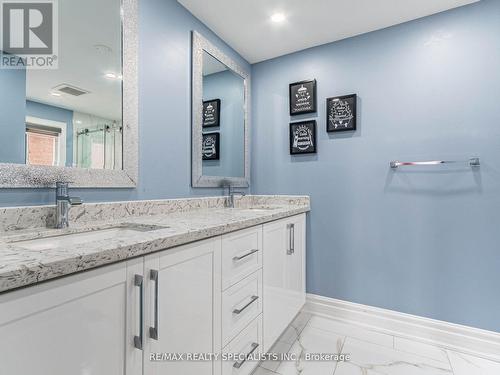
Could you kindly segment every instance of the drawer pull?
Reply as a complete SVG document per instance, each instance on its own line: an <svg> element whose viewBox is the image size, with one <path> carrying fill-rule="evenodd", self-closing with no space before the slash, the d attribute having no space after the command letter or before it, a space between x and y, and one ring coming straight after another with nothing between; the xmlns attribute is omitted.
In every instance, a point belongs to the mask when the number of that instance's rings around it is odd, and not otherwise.
<svg viewBox="0 0 500 375"><path fill-rule="evenodd" d="M143 276L136 274L134 277L134 286L139 287L139 335L134 337L134 347L140 350L144 349L143 348L143 305L144 301L143 290Z"/></svg>
<svg viewBox="0 0 500 375"><path fill-rule="evenodd" d="M150 270L150 280L155 282L154 303L154 327L149 327L150 337L155 340L158 340L158 321L159 309L158 305L159 301L159 275L158 277L159 272L156 270Z"/></svg>
<svg viewBox="0 0 500 375"><path fill-rule="evenodd" d="M294 254L295 250L295 224L289 224L288 223L287 228L289 231L289 245L287 250L287 254L290 255Z"/></svg>
<svg viewBox="0 0 500 375"><path fill-rule="evenodd" d="M239 314L249 307L251 305L256 301L257 301L259 297L254 295L254 296L251 297L251 299L246 305L239 309L234 309L233 312L235 314Z"/></svg>
<svg viewBox="0 0 500 375"><path fill-rule="evenodd" d="M259 251L258 249L254 249L249 252L248 253L241 256L237 256L233 257L233 261L239 261L245 258L254 254Z"/></svg>
<svg viewBox="0 0 500 375"><path fill-rule="evenodd" d="M252 354L259 346L260 345L256 343L252 343L251 348L251 349L248 354L246 354L245 358L242 360L238 362L235 362L233 365L234 368L239 369L247 360Z"/></svg>

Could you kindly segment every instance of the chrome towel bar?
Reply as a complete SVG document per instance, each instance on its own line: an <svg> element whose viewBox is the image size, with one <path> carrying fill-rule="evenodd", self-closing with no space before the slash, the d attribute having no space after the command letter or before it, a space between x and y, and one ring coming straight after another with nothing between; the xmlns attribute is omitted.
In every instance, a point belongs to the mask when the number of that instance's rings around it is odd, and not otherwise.
<svg viewBox="0 0 500 375"><path fill-rule="evenodd" d="M466 161L447 161L443 160L423 161L408 162L392 161L390 163L390 168L395 169L402 166L426 166L431 165L452 164L456 164L463 163L468 164L472 167L480 167L480 160L477 156Z"/></svg>

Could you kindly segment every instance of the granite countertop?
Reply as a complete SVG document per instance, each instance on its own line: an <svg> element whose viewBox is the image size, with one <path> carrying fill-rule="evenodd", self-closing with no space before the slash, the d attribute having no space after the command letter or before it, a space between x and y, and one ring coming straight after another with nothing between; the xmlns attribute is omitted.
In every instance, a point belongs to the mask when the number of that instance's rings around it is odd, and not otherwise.
<svg viewBox="0 0 500 375"><path fill-rule="evenodd" d="M0 293L78 272L171 248L187 243L212 237L286 217L310 211L308 198L288 204L282 201L263 207L223 208L219 207L141 216L132 216L103 221L89 222L74 225L64 230L41 228L31 228L1 233L0 246ZM86 242L46 249L27 248L23 241L48 237L70 233L80 233L86 231L88 238ZM113 238L99 239L99 230L116 227L124 224L154 226L155 230L128 232ZM97 239L91 238L94 232Z"/></svg>

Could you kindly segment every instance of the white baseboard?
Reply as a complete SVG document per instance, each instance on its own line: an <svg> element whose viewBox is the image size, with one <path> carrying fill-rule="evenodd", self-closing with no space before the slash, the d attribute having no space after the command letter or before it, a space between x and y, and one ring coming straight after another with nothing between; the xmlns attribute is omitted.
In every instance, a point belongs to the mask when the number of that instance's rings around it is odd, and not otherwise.
<svg viewBox="0 0 500 375"><path fill-rule="evenodd" d="M493 332L431 319L364 305L349 302L316 295L308 294L305 311L318 315L339 320L388 334L413 340L493 360L500 361L500 333Z"/></svg>

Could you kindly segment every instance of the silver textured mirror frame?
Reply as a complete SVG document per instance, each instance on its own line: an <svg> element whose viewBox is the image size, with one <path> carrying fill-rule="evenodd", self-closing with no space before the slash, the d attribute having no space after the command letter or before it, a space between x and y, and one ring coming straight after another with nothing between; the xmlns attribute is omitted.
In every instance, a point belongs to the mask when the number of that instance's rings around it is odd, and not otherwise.
<svg viewBox="0 0 500 375"><path fill-rule="evenodd" d="M59 167L34 166L18 164L0 163L0 188L40 188L53 187L57 181L66 181L71 182L72 187L87 188L132 188L137 186L138 178L138 4L138 0L123 0L122 5L123 71L123 151L123 170L108 170Z"/></svg>
<svg viewBox="0 0 500 375"><path fill-rule="evenodd" d="M249 108L251 108L250 101L250 90L251 82L250 73L244 69L237 63L226 55L200 34L193 30L192 37L192 187L218 187L230 184L235 187L248 187L250 183L250 117ZM204 176L202 168L202 137L203 87L203 52L205 51L210 54L244 79L244 149L244 177L240 177Z"/></svg>

